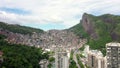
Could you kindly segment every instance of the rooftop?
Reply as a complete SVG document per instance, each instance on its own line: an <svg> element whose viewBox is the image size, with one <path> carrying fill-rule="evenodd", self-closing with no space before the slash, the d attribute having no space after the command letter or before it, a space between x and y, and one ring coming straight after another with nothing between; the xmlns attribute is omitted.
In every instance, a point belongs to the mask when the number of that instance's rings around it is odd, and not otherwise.
<svg viewBox="0 0 120 68"><path fill-rule="evenodd" d="M90 54L97 56L102 56L104 55L100 52L102 51L94 50L90 50L89 53Z"/></svg>
<svg viewBox="0 0 120 68"><path fill-rule="evenodd" d="M110 42L112 43L107 43L106 46L116 46L120 47L120 43L114 42Z"/></svg>

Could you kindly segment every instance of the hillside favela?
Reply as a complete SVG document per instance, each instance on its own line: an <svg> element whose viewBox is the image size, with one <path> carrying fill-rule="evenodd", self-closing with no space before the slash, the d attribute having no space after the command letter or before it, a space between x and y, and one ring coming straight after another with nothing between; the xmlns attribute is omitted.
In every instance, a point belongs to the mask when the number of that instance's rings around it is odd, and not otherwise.
<svg viewBox="0 0 120 68"><path fill-rule="evenodd" d="M120 5L120 0L0 0L0 68L120 68Z"/></svg>

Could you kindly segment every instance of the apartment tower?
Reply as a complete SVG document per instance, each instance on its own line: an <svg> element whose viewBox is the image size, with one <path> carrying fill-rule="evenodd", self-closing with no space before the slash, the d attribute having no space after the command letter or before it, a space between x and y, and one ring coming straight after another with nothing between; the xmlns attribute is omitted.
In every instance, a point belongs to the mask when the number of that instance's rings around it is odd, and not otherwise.
<svg viewBox="0 0 120 68"><path fill-rule="evenodd" d="M120 43L112 43L114 42L106 44L106 48L107 54L106 52L107 60L107 68L120 68Z"/></svg>

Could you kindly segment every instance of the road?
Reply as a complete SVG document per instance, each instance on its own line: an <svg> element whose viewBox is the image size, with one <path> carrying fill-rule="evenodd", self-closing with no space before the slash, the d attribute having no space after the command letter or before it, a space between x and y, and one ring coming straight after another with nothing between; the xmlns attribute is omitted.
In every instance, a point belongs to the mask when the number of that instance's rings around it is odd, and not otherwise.
<svg viewBox="0 0 120 68"><path fill-rule="evenodd" d="M80 67L77 60L76 56L77 52L75 51L73 55L73 59L76 63L78 68L80 68Z"/></svg>

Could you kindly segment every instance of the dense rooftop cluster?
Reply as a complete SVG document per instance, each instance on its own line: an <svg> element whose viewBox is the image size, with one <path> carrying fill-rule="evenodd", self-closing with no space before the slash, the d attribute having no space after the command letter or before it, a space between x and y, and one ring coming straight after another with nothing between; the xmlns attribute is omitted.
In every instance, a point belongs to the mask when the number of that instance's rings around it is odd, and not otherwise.
<svg viewBox="0 0 120 68"><path fill-rule="evenodd" d="M0 30L0 34L2 34L8 37L7 38L6 40L10 43L23 44L31 46L39 47L46 48L50 48L52 46L61 46L68 47L77 46L78 45L79 46L80 45L80 41L81 41L78 36L77 36L73 33L66 30L61 30L63 31L57 30L50 30L46 32L42 33L39 33L33 32L33 34L29 35L31 34L26 34L26 35L18 33L14 33L7 30L1 29Z"/></svg>

